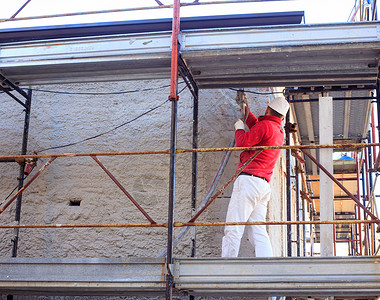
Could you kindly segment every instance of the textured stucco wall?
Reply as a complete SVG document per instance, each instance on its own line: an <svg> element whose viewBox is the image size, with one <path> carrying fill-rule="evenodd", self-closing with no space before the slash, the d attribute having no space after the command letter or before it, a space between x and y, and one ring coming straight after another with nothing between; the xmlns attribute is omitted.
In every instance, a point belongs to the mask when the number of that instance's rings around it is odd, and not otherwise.
<svg viewBox="0 0 380 300"><path fill-rule="evenodd" d="M90 157L75 158L58 158L26 191L23 198L21 222L25 224L56 223L146 223L144 216L140 213ZM73 95L49 93L38 91L33 92L28 152L39 151L46 148L75 142L106 131L130 120L165 101L169 93L169 87L119 95ZM135 228L99 229L25 229L20 231L19 256L30 257L125 257L129 256L156 257L166 248L166 230L161 228ZM98 157L158 224L167 221L169 155ZM42 153L134 151L169 149L171 105L169 101L156 110L104 136L69 147L47 151ZM239 109L235 102L236 91L228 90L201 90L199 105L199 147L227 147L234 135L233 124L239 116ZM5 94L0 94L0 144L1 154L20 154L24 115L21 106ZM187 221L191 214L191 153L177 154L175 214L176 221ZM46 90L80 92L103 92L139 90L167 85L168 81L136 81L35 87ZM178 148L192 148L192 98L186 90L181 93L178 105ZM198 153L198 202L202 201L225 153ZM197 257L220 256L223 227L197 227ZM284 158L280 157L272 181L272 197L268 213L268 220L281 220L285 214L284 207ZM231 190L230 186L201 217L199 221L224 221ZM1 179L0 196L3 200L17 183L18 165L13 163L1 163L0 168ZM269 229L275 254L280 257L283 253L285 228L276 226ZM258 115L263 114L269 97L248 94L252 111ZM0 230L0 256L10 256L12 230ZM233 152L218 186L218 190L233 174L237 166L238 152ZM190 230L176 248L174 256L190 256ZM16 207L13 203L0 217L1 224L12 224ZM254 256L245 236L241 248L240 256ZM81 200L81 206L69 206L71 200ZM41 159L34 174L48 159ZM175 236L184 229L176 228Z"/></svg>

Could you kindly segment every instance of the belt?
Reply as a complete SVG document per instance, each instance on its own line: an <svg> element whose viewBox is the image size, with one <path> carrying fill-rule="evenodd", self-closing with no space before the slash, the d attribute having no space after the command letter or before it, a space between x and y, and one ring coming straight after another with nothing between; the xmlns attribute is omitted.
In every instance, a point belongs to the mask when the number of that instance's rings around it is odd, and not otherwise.
<svg viewBox="0 0 380 300"><path fill-rule="evenodd" d="M266 178L251 174L244 172L242 172L238 175L246 175L255 177L265 180L267 183L268 181Z"/></svg>

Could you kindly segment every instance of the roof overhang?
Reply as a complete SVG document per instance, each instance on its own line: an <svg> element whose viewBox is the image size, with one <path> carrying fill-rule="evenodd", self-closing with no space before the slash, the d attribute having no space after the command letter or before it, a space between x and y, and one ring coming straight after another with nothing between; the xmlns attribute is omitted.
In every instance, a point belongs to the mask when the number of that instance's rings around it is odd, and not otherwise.
<svg viewBox="0 0 380 300"><path fill-rule="evenodd" d="M67 38L99 36L137 33L172 31L172 18L164 18L162 19L149 19L91 23L55 25L31 27L9 28L0 29L0 44L24 41L43 40ZM296 24L300 24L304 17L304 11L291 11L287 12L258 13L242 14L187 17L181 17L181 30L214 28L231 28L236 27L273 25Z"/></svg>
<svg viewBox="0 0 380 300"><path fill-rule="evenodd" d="M321 25L288 25L210 29L184 30L180 34L181 53L200 88L260 87L293 86L376 85L378 70L378 62L380 51L379 22L360 23L327 24ZM6 43L0 46L0 72L7 77L20 85L59 84L66 83L123 80L155 79L170 78L171 32L160 32L158 33L133 33L88 37L63 38L12 43Z"/></svg>

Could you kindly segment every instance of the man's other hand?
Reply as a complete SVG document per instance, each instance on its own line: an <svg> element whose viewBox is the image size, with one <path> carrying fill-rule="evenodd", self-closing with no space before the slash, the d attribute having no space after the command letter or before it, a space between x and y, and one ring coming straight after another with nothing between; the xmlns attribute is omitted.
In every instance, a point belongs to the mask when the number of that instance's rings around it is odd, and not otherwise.
<svg viewBox="0 0 380 300"><path fill-rule="evenodd" d="M235 129L235 131L239 129L241 129L245 130L245 126L243 121L239 119L239 120L236 121L234 125Z"/></svg>

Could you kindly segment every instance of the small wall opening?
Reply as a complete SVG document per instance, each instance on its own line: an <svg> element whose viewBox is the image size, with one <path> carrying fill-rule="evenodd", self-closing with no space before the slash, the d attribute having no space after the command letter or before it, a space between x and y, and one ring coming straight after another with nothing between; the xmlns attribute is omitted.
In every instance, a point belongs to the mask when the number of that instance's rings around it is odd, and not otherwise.
<svg viewBox="0 0 380 300"><path fill-rule="evenodd" d="M80 206L81 202L81 200L75 199L69 201L69 206Z"/></svg>

